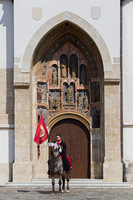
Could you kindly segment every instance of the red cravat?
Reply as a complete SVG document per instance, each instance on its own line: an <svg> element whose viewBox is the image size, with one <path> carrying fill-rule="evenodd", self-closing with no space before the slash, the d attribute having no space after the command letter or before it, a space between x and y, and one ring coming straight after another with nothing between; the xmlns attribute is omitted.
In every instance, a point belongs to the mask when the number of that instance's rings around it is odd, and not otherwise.
<svg viewBox="0 0 133 200"><path fill-rule="evenodd" d="M61 140L60 139L57 143L59 147L60 146Z"/></svg>

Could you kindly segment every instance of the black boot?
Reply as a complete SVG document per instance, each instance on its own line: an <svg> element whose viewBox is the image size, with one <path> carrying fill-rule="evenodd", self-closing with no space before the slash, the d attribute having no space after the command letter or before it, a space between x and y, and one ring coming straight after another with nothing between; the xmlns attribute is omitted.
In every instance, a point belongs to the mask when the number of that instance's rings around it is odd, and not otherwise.
<svg viewBox="0 0 133 200"><path fill-rule="evenodd" d="M50 168L47 173L49 176L50 174Z"/></svg>

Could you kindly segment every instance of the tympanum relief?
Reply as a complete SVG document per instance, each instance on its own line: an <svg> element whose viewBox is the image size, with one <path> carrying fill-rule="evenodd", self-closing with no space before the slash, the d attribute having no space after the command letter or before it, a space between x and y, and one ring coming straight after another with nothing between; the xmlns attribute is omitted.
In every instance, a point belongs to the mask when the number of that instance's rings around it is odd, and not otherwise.
<svg viewBox="0 0 133 200"><path fill-rule="evenodd" d="M99 128L100 126L100 80L95 69L97 68L92 69L91 62L94 64L93 58L87 58L88 52L85 56L83 52L73 44L68 41L54 52L44 57L44 61L39 63L37 69L37 107L41 106L41 109L43 109L47 120L59 112L75 111L81 113L86 116L92 118L93 128Z"/></svg>

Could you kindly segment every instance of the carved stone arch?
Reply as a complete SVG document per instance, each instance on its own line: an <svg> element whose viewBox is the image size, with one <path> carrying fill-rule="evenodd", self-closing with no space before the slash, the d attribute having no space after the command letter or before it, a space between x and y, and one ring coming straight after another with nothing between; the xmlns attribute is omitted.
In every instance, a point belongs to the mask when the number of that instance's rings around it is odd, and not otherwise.
<svg viewBox="0 0 133 200"><path fill-rule="evenodd" d="M104 40L101 36L91 24L82 18L70 12L66 11L62 13L61 13L58 15L49 20L37 30L35 34L34 34L26 48L22 61L21 70L20 74L21 73L23 73L19 76L22 77L21 81L20 79L21 84L23 82L23 77L24 75L25 84L29 85L30 81L30 75L29 75L33 59L34 53L35 50L40 41L46 36L48 32L58 25L66 21L70 22L81 28L84 31L90 36L96 45L100 53L103 64L103 71L105 72L112 71L112 67L111 60L110 56L109 51L106 44ZM20 80L16 80L15 78L16 85L19 81ZM108 74L108 78L113 78L111 77L110 77ZM16 74L15 74L16 76L18 75Z"/></svg>
<svg viewBox="0 0 133 200"><path fill-rule="evenodd" d="M49 132L53 126L58 122L64 119L74 119L80 121L83 125L84 123L85 127L89 130L87 131L90 131L92 124L91 120L89 119L91 118L88 118L80 113L72 112L63 112L65 113L60 113L51 118L50 119L48 122Z"/></svg>

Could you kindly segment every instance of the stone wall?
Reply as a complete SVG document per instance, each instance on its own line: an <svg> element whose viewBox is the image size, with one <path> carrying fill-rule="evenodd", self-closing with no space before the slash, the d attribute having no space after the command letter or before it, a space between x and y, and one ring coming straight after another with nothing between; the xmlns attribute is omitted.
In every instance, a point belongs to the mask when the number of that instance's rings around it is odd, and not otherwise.
<svg viewBox="0 0 133 200"><path fill-rule="evenodd" d="M30 88L18 87L20 88L15 89L15 161L13 169L13 180L21 182L22 181L27 181L31 180L32 176L31 154L32 149L31 138L31 92Z"/></svg>

